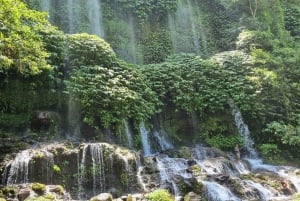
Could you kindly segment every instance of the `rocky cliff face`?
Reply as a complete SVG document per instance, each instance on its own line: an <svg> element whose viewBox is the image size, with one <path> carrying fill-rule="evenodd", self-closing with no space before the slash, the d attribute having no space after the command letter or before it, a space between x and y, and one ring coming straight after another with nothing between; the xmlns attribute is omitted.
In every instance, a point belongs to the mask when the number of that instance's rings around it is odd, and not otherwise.
<svg viewBox="0 0 300 201"><path fill-rule="evenodd" d="M184 147L167 151L163 154L156 154L146 157L141 157L139 153L118 146L105 143L90 143L82 144L60 143L40 146L35 148L25 150L17 154L14 160L7 163L1 177L2 185L2 192L7 192L9 187L11 192L4 194L6 198L24 194L27 188L24 184L33 183L41 183L49 185L62 184L71 195L67 198L65 194L65 199L76 199L85 200L104 192L111 193L114 198L123 196L127 199L129 194L140 194L137 199L144 200L146 194L160 188L166 189L174 195L177 201L185 197L194 200L253 200L289 200L299 190L300 180L298 175L299 171L295 168L265 165L266 164L255 165L244 160L240 160L230 153L225 153L203 145L198 145L194 147ZM45 196L46 192L41 194Z"/></svg>

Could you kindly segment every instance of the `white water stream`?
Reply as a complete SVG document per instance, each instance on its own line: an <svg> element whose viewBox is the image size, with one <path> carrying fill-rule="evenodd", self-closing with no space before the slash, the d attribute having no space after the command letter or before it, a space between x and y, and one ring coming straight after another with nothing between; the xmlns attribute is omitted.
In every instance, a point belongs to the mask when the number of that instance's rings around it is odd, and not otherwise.
<svg viewBox="0 0 300 201"><path fill-rule="evenodd" d="M149 134L149 132L145 127L144 123L141 123L140 126L140 132L142 143L143 148L144 156L148 156L152 154L151 147L148 134Z"/></svg>
<svg viewBox="0 0 300 201"><path fill-rule="evenodd" d="M103 22L102 10L101 5L101 1L99 0L86 0L88 12L88 18L90 26L90 32L93 34L95 34L101 37L104 37Z"/></svg>

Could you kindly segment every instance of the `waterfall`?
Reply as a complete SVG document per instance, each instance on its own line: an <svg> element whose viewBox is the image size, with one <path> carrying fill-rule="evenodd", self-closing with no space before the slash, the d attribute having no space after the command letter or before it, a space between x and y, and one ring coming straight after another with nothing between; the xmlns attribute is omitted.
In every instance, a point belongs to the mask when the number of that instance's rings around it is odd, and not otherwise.
<svg viewBox="0 0 300 201"><path fill-rule="evenodd" d="M207 199L209 201L228 201L226 200L235 201L241 201L241 199L240 199L233 194L228 188L224 187L221 185L215 182L208 181L204 181L203 183L206 189L206 193Z"/></svg>
<svg viewBox="0 0 300 201"><path fill-rule="evenodd" d="M75 29L74 31L74 24L75 20L78 20L73 18L75 18L74 9L73 2L76 0L67 0L67 13L68 29L68 33L74 33Z"/></svg>
<svg viewBox="0 0 300 201"><path fill-rule="evenodd" d="M103 22L102 10L101 5L101 1L99 0L87 0L87 2L88 18L90 25L90 29L91 33L95 34L101 37L104 37Z"/></svg>
<svg viewBox="0 0 300 201"><path fill-rule="evenodd" d="M3 176L3 182L4 184L7 177L7 184L10 185L18 183L27 183L34 182L30 180L34 178L34 173L36 172L38 177L42 177L44 183L52 183L53 171L54 159L54 155L47 150L48 147L38 150L27 149L17 154L14 160L6 166ZM33 169L34 167L30 163L34 161L37 162L37 159L40 164L38 169Z"/></svg>
<svg viewBox="0 0 300 201"><path fill-rule="evenodd" d="M133 146L133 140L131 130L129 128L128 122L125 120L123 120L124 128L125 128L125 132L127 140L128 145L131 149Z"/></svg>
<svg viewBox="0 0 300 201"><path fill-rule="evenodd" d="M105 179L104 164L103 153L103 149L101 144L90 144L91 154L92 158L93 176L93 190L95 195L96 193L97 184L99 181L99 187L101 191L104 191Z"/></svg>
<svg viewBox="0 0 300 201"><path fill-rule="evenodd" d="M76 103L73 95L72 92L68 92L70 93L68 99L68 114L67 118L68 128L68 134L71 139L74 138L79 138L81 133L80 132L80 110L78 104Z"/></svg>
<svg viewBox="0 0 300 201"><path fill-rule="evenodd" d="M25 150L17 154L14 160L10 165L10 168L7 180L7 184L10 185L17 183L28 183L29 181L28 174L29 176L29 163L32 158L32 150Z"/></svg>
<svg viewBox="0 0 300 201"><path fill-rule="evenodd" d="M194 49L195 47L195 52L199 54L200 53L200 49L199 38L198 34L196 30L196 27L194 17L196 17L192 15L192 8L190 0L187 0L187 7L189 11L189 15L191 27L193 39Z"/></svg>
<svg viewBox="0 0 300 201"><path fill-rule="evenodd" d="M266 201L270 200L272 193L271 191L263 186L259 183L254 182L250 180L246 180L244 181L247 185L252 187L258 191L259 195L261 201Z"/></svg>
<svg viewBox="0 0 300 201"><path fill-rule="evenodd" d="M165 155L161 155L156 157L157 163L157 167L159 171L161 180L164 184L170 182L176 199L174 200L180 200L181 195L180 192L179 188L176 183L176 178L179 177L186 179L192 178L192 175L186 171L188 168L186 160L181 158L169 158L169 157Z"/></svg>
<svg viewBox="0 0 300 201"><path fill-rule="evenodd" d="M83 148L81 161L80 166L80 175L79 180L78 178L79 183L78 185L80 190L83 190L84 183L86 182L86 175L88 170L86 169L88 164L87 163L88 150L90 151L92 163L91 172L93 180L93 194L95 195L97 191L95 190L98 189L102 192L104 191L105 178L104 169L103 155L102 144L100 143L92 143L90 144L85 144L84 148ZM84 194L80 194L84 192L80 192L79 197L80 197Z"/></svg>
<svg viewBox="0 0 300 201"><path fill-rule="evenodd" d="M253 144L254 146L254 142L252 139L250 135L250 132L248 128L247 124L244 123L240 109L234 104L233 100L231 100L230 99L229 104L232 110L232 114L234 117L234 121L237 128L243 139L244 147L247 152L249 158L256 159L258 159L258 154L256 150L254 149Z"/></svg>
<svg viewBox="0 0 300 201"><path fill-rule="evenodd" d="M144 123L141 123L140 126L140 131L142 143L144 155L147 156L151 155L152 151L151 150L151 146L149 140L149 135L148 137L149 132L145 127Z"/></svg>
<svg viewBox="0 0 300 201"><path fill-rule="evenodd" d="M135 30L134 23L132 15L130 15L128 19L128 22L130 34L130 42L131 62L133 63L137 63L136 52L136 41Z"/></svg>
<svg viewBox="0 0 300 201"><path fill-rule="evenodd" d="M161 150L164 151L164 150L173 149L174 147L172 143L170 142L169 141L166 137L165 131L164 130L160 130L158 131L154 131L153 136L154 134L155 139L156 138Z"/></svg>
<svg viewBox="0 0 300 201"><path fill-rule="evenodd" d="M206 35L202 23L200 10L198 5L195 6L196 2L189 0L179 0L178 3L177 10L174 16L169 13L168 16L168 24L171 35L172 45L173 43L173 49L175 53L184 52L192 52L197 54L201 53L201 47L202 45L205 51L207 45L206 42ZM201 45L200 42L200 37L201 39Z"/></svg>
<svg viewBox="0 0 300 201"><path fill-rule="evenodd" d="M41 10L47 12L48 14L48 18L50 18L51 6L51 1L49 0L42 0L41 3Z"/></svg>

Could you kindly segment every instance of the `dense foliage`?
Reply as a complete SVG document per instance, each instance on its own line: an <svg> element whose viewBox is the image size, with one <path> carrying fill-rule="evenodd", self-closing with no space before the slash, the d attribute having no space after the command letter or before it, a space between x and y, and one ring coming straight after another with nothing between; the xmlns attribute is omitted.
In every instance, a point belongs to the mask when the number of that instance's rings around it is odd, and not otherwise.
<svg viewBox="0 0 300 201"><path fill-rule="evenodd" d="M154 106L156 98L151 90L147 85L142 74L133 67L117 60L115 54L106 42L96 36L84 34L77 34L69 36L69 62L72 68L71 73L71 78L69 84L69 89L80 103L84 117L84 122L97 128L102 126L107 127L117 126L121 124L124 119L130 118L134 119L138 122L145 120L151 116L154 112Z"/></svg>
<svg viewBox="0 0 300 201"><path fill-rule="evenodd" d="M42 36L39 34L40 30L51 28L49 22L45 19L45 15L43 13L28 9L26 5L18 0L13 1L7 0L1 0L0 3L0 74L10 72L23 75L23 76L36 75L40 73L44 70L47 70L51 68L47 63L46 59L49 55L45 49L42 39Z"/></svg>
<svg viewBox="0 0 300 201"><path fill-rule="evenodd" d="M185 1L163 1L159 0L143 1L120 0L102 1L103 11L104 37L116 51L117 55L135 63L151 63L151 65L136 67L119 61L116 55L108 43L96 36L87 34L77 34L67 35L50 25L46 18L46 14L30 9L20 0L0 0L0 125L2 129L25 129L30 123L30 118L33 112L43 110L51 110L66 116L67 110L67 103L62 93L69 90L82 107L83 120L90 125L96 127L116 127L125 119L133 119L136 123L150 118L155 114L162 112L169 115L173 112L180 117L189 117L193 114L201 119L202 138L212 145L225 149L230 149L240 141L233 129L225 126L230 120L228 101L232 99L241 110L260 151L266 156L285 154L289 152L288 156L299 157L300 137L299 131L300 97L299 77L300 53L299 35L300 31L300 8L297 1L276 0L270 1L259 0L255 1L234 0L226 1L213 0ZM71 9L76 17L71 25L67 24L70 17L64 1L52 0L49 20L69 33L89 31L91 27L88 22L87 6L84 0ZM39 8L41 1L30 1L31 8ZM197 55L185 54L169 55L181 51L198 53ZM64 80L68 80L68 90L65 89ZM181 19L190 25L183 27ZM178 127L186 124L178 121ZM228 117L226 122L224 116Z"/></svg>

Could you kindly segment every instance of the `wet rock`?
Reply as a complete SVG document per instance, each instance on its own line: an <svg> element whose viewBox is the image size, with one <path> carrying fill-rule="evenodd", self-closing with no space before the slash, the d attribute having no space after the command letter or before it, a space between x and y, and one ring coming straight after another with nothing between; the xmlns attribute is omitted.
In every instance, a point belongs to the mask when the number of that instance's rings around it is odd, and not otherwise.
<svg viewBox="0 0 300 201"><path fill-rule="evenodd" d="M113 199L111 194L109 193L102 193L96 196L91 198L90 201L112 201Z"/></svg>
<svg viewBox="0 0 300 201"><path fill-rule="evenodd" d="M201 174L201 167L199 165L195 164L196 165L189 166L187 170L188 173L190 173L195 177L202 175Z"/></svg>
<svg viewBox="0 0 300 201"><path fill-rule="evenodd" d="M17 197L19 201L23 201L28 197L29 197L31 192L29 188L25 188L27 189L22 189L18 192Z"/></svg>
<svg viewBox="0 0 300 201"><path fill-rule="evenodd" d="M200 195L193 192L190 192L184 196L184 201L201 201L202 199Z"/></svg>
<svg viewBox="0 0 300 201"><path fill-rule="evenodd" d="M229 175L223 174L219 174L221 175L216 175L214 179L218 182L223 183L227 182L229 178Z"/></svg>

